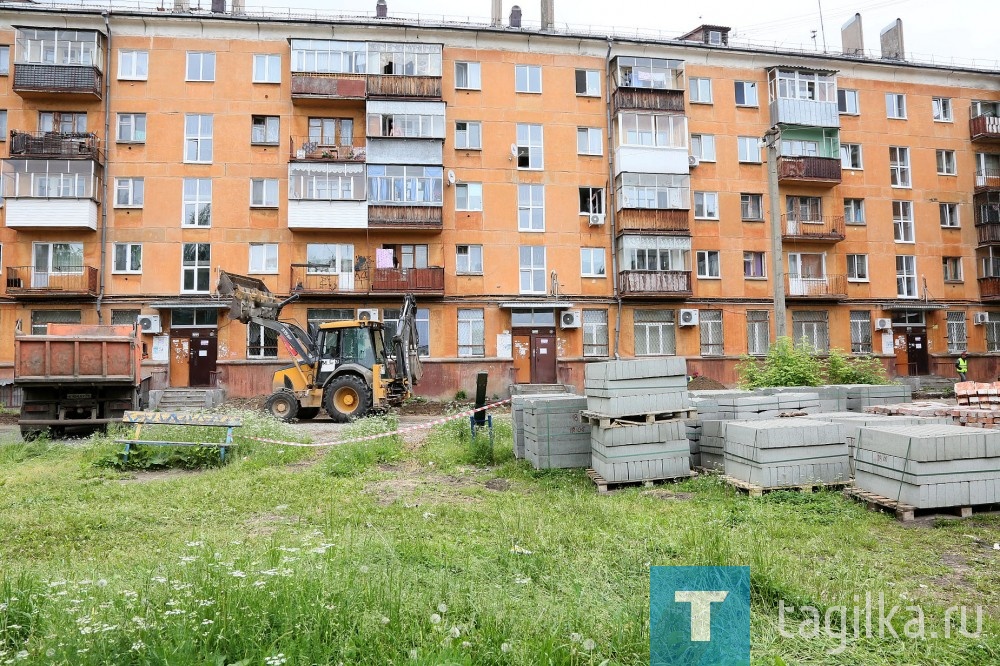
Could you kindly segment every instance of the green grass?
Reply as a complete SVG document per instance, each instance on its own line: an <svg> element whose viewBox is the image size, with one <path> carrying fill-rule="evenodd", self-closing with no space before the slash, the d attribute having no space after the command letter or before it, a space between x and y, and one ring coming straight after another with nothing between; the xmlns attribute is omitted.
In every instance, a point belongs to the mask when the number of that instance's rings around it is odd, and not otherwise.
<svg viewBox="0 0 1000 666"><path fill-rule="evenodd" d="M1000 554L993 550L1000 522L994 515L913 528L865 510L833 493L776 493L753 500L708 477L650 492L637 488L600 497L582 471L536 471L512 458L509 420L498 419L495 446L468 437L464 421L436 427L419 450L392 436L318 451L245 442L225 467L164 475L125 474L93 465L112 445L104 438L73 448L47 442L0 445L0 664L278 664L580 664L648 664L649 565L734 564L752 567L754 664L912 664L979 665L1000 662L996 620ZM823 613L867 593L923 606L928 628L943 627L943 609L956 603L987 607L986 638L941 640L851 640L839 655L837 639L786 638L779 633L777 603L814 606ZM354 423L352 436L383 433L396 426L392 416ZM281 425L263 419L249 430L287 436ZM805 616L786 616L786 631L796 632ZM691 494L671 499L663 490Z"/></svg>

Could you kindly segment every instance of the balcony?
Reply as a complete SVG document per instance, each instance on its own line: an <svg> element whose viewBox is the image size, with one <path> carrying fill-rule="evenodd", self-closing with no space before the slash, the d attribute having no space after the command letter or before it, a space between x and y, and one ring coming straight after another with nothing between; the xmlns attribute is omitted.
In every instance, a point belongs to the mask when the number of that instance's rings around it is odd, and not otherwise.
<svg viewBox="0 0 1000 666"><path fill-rule="evenodd" d="M1000 301L1000 277L981 277L977 279L979 287L981 301L987 301L996 302Z"/></svg>
<svg viewBox="0 0 1000 666"><path fill-rule="evenodd" d="M662 89L642 87L626 87L620 86L614 91L612 101L614 115L621 111L636 110L667 111L685 113L684 89Z"/></svg>
<svg viewBox="0 0 1000 666"><path fill-rule="evenodd" d="M442 230L443 226L442 208L437 206L368 205L368 220L369 228L376 229L393 229L436 232Z"/></svg>
<svg viewBox="0 0 1000 666"><path fill-rule="evenodd" d="M618 214L616 221L617 230L618 234L631 233L684 236L690 236L689 210L659 209L622 209Z"/></svg>
<svg viewBox="0 0 1000 666"><path fill-rule="evenodd" d="M394 294L417 293L428 295L444 295L444 267L412 268L362 268L346 273L327 273L328 267L305 264L291 264L292 293L297 293L304 297L326 297L332 294L347 295ZM371 260L365 257L358 257L357 266L371 266Z"/></svg>
<svg viewBox="0 0 1000 666"><path fill-rule="evenodd" d="M90 198L44 198L25 197L5 199L5 227L15 229L52 230L50 229L71 229L96 231L98 218L98 203Z"/></svg>
<svg viewBox="0 0 1000 666"><path fill-rule="evenodd" d="M292 136L290 144L289 161L308 162L353 162L364 163L366 159L366 143L364 139L354 139L350 145L338 144L327 144L302 136Z"/></svg>
<svg viewBox="0 0 1000 666"><path fill-rule="evenodd" d="M22 97L60 95L80 95L91 96L99 100L102 98L102 72L94 65L61 65L30 63L14 63L13 90Z"/></svg>
<svg viewBox="0 0 1000 666"><path fill-rule="evenodd" d="M972 141L995 142L1000 142L1000 117L985 115L980 115L970 119L970 137Z"/></svg>
<svg viewBox="0 0 1000 666"><path fill-rule="evenodd" d="M622 295L628 297L685 298L692 296L691 271L667 271L627 270L619 272L619 285Z"/></svg>
<svg viewBox="0 0 1000 666"><path fill-rule="evenodd" d="M840 183L842 179L841 172L841 162L839 158L832 158L805 156L797 156L793 157L781 156L778 160L778 177L779 183L786 184L798 183L826 185L832 186Z"/></svg>
<svg viewBox="0 0 1000 666"><path fill-rule="evenodd" d="M787 241L814 242L838 242L845 239L845 224L843 216L819 216L814 218L806 219L782 215L782 238Z"/></svg>
<svg viewBox="0 0 1000 666"><path fill-rule="evenodd" d="M6 295L18 298L85 298L96 297L99 289L97 268L89 266L68 266L60 268L58 272L38 270L30 266L6 267Z"/></svg>
<svg viewBox="0 0 1000 666"><path fill-rule="evenodd" d="M977 193L995 190L1000 190L1000 168L987 168L978 170L976 173L975 192Z"/></svg>
<svg viewBox="0 0 1000 666"><path fill-rule="evenodd" d="M367 76L363 74L331 73L318 73L292 72L291 77L291 96L294 102L299 102L313 100L364 100L367 92Z"/></svg>
<svg viewBox="0 0 1000 666"><path fill-rule="evenodd" d="M100 149L100 143L96 134L92 133L30 132L11 130L10 135L10 157L39 158L78 159L90 159L103 162L103 154Z"/></svg>
<svg viewBox="0 0 1000 666"><path fill-rule="evenodd" d="M846 275L828 275L821 277L803 277L797 274L787 274L785 280L786 298L794 300L829 300L833 301L845 299L847 295L847 282Z"/></svg>
<svg viewBox="0 0 1000 666"><path fill-rule="evenodd" d="M367 78L367 93L369 97L385 97L415 99L435 99L440 100L442 96L442 80L440 76L418 76L370 74Z"/></svg>
<svg viewBox="0 0 1000 666"><path fill-rule="evenodd" d="M1000 220L990 222L985 222L981 223L977 221L975 225L977 233L978 245L989 245L1000 244Z"/></svg>

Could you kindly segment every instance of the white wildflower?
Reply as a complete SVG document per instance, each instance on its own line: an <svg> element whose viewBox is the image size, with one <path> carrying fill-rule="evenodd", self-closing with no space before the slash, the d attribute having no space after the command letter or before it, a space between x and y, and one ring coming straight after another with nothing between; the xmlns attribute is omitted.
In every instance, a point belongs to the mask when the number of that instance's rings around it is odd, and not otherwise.
<svg viewBox="0 0 1000 666"><path fill-rule="evenodd" d="M279 654L269 657L265 658L265 664L268 666L280 666L286 663L287 659L283 653L277 653Z"/></svg>
<svg viewBox="0 0 1000 666"><path fill-rule="evenodd" d="M366 565L362 565L359 567L359 571L364 574L367 574L369 571L369 567Z"/></svg>
<svg viewBox="0 0 1000 666"><path fill-rule="evenodd" d="M238 570L233 570L230 574L231 576L239 578L245 578L246 574L242 571Z"/></svg>
<svg viewBox="0 0 1000 666"><path fill-rule="evenodd" d="M515 578L515 583L521 585L523 585L530 584L532 581L531 577L519 577Z"/></svg>
<svg viewBox="0 0 1000 666"><path fill-rule="evenodd" d="M202 541L190 541L185 544L188 547L199 547L204 545Z"/></svg>
<svg viewBox="0 0 1000 666"><path fill-rule="evenodd" d="M96 583L98 587L105 587L109 584L107 580L102 578L103 579L99 579Z"/></svg>
<svg viewBox="0 0 1000 666"><path fill-rule="evenodd" d="M438 613L434 613L430 615L430 622L435 625L440 623L441 621L441 617Z"/></svg>
<svg viewBox="0 0 1000 666"><path fill-rule="evenodd" d="M471 642L467 641L463 641L460 646L464 649L472 648L471 647Z"/></svg>
<svg viewBox="0 0 1000 666"><path fill-rule="evenodd" d="M587 638L583 641L582 646L586 651L593 651L596 646L595 640Z"/></svg>
<svg viewBox="0 0 1000 666"><path fill-rule="evenodd" d="M165 577L161 576L155 576L151 579L153 582L160 583L166 583L167 579Z"/></svg>
<svg viewBox="0 0 1000 666"><path fill-rule="evenodd" d="M145 648L145 644L140 640L133 643L131 647L131 651L139 652Z"/></svg>
<svg viewBox="0 0 1000 666"><path fill-rule="evenodd" d="M453 626L448 633L451 638L458 638L461 634L461 629L457 626Z"/></svg>
<svg viewBox="0 0 1000 666"><path fill-rule="evenodd" d="M390 618L384 615L381 619L381 624L384 625L388 625L390 622Z"/></svg>
<svg viewBox="0 0 1000 666"><path fill-rule="evenodd" d="M510 552L516 554L529 555L533 554L533 551L526 549L516 544L511 548Z"/></svg>
<svg viewBox="0 0 1000 666"><path fill-rule="evenodd" d="M206 626L214 624L214 621L210 619L206 618L207 619L202 620L201 625Z"/></svg>
<svg viewBox="0 0 1000 666"><path fill-rule="evenodd" d="M582 640L582 636L579 632L574 632L570 634L570 638L571 642L575 642L573 643L579 642Z"/></svg>
<svg viewBox="0 0 1000 666"><path fill-rule="evenodd" d="M187 564L192 562L196 562L197 558L193 556L183 556L181 557L180 558L180 563L183 564Z"/></svg>
<svg viewBox="0 0 1000 666"><path fill-rule="evenodd" d="M448 609L448 606L444 603L440 603L437 608L440 613L447 613Z"/></svg>
<svg viewBox="0 0 1000 666"><path fill-rule="evenodd" d="M409 655L410 659L415 660L418 658L418 653L417 649L412 649L409 651Z"/></svg>
<svg viewBox="0 0 1000 666"><path fill-rule="evenodd" d="M17 653L16 653L15 657L19 660L27 659L28 655L29 657L29 652L26 650L22 650Z"/></svg>
<svg viewBox="0 0 1000 666"><path fill-rule="evenodd" d="M512 651L512 647L510 643L505 642L501 644L501 651L504 653L508 653Z"/></svg>

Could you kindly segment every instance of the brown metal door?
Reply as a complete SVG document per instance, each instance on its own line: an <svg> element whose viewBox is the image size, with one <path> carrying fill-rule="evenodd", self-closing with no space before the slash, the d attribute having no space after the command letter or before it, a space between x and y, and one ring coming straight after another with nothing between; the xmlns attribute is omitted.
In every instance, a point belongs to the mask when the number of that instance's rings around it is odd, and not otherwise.
<svg viewBox="0 0 1000 666"><path fill-rule="evenodd" d="M907 368L909 376L925 375L929 374L929 359L928 355L926 329L922 328L909 328L908 326L906 339L907 349Z"/></svg>
<svg viewBox="0 0 1000 666"><path fill-rule="evenodd" d="M170 350L169 385L172 387L188 387L189 375L190 340L186 337L171 337L170 339Z"/></svg>
<svg viewBox="0 0 1000 666"><path fill-rule="evenodd" d="M212 376L216 369L217 363L217 345L216 328L191 331L190 348L190 368L189 385L193 387L203 387L212 385Z"/></svg>
<svg viewBox="0 0 1000 666"><path fill-rule="evenodd" d="M531 382L535 384L556 384L556 339L554 334L548 334L532 333L531 338Z"/></svg>
<svg viewBox="0 0 1000 666"><path fill-rule="evenodd" d="M515 383L522 384L530 383L532 374L531 347L531 338L530 334L514 334L512 337L512 349L514 373L514 379Z"/></svg>

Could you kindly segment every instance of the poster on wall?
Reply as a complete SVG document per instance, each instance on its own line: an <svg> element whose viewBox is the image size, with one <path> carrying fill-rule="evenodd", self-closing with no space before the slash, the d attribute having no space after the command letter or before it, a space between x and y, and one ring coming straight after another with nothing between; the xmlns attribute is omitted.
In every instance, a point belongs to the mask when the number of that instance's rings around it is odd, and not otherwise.
<svg viewBox="0 0 1000 666"><path fill-rule="evenodd" d="M891 355L895 354L893 334L892 330L889 330L882 333L882 349L881 353L884 355Z"/></svg>
<svg viewBox="0 0 1000 666"><path fill-rule="evenodd" d="M151 360L156 361L168 361L169 357L168 351L169 347L169 336L154 336L152 345Z"/></svg>
<svg viewBox="0 0 1000 666"><path fill-rule="evenodd" d="M497 335L497 358L512 358L512 335L509 333L502 333Z"/></svg>

